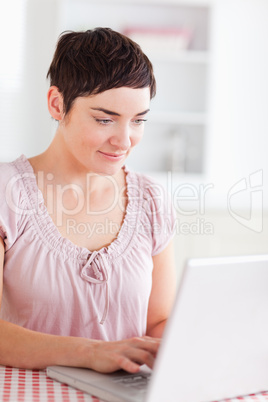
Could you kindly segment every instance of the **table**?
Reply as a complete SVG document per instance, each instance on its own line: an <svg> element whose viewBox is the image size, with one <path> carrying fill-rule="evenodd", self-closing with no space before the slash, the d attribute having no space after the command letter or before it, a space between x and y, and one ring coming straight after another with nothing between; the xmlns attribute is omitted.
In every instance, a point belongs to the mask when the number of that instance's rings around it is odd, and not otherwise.
<svg viewBox="0 0 268 402"><path fill-rule="evenodd" d="M3 402L102 402L98 399L73 388L65 384L62 384L47 377L45 370L26 370L0 366L0 401Z"/></svg>
<svg viewBox="0 0 268 402"><path fill-rule="evenodd" d="M62 384L47 377L45 370L26 370L0 366L0 401L3 402L101 402L99 399L77 390L65 384ZM268 401L268 391L260 393L231 399L226 399L220 402L261 402Z"/></svg>

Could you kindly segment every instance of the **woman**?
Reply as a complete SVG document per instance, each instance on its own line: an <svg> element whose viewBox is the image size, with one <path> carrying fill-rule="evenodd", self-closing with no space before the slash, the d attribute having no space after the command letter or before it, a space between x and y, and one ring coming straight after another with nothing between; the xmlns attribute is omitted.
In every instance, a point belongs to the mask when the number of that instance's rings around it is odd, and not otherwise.
<svg viewBox="0 0 268 402"><path fill-rule="evenodd" d="M48 93L48 108L51 115L59 123L53 142L44 153L28 159L23 155L14 162L1 165L0 236L1 275L3 282L0 291L2 302L0 317L0 364L26 368L43 368L49 365L65 365L87 367L102 372L111 372L121 368L131 372L137 372L141 364L153 365L165 324L172 306L175 289L174 265L171 240L174 220L173 213L162 189L146 176L128 171L124 164L128 155L141 139L151 100L155 93L155 81L151 64L138 45L126 37L107 28L100 28L85 32L68 32L60 37L48 74L51 84Z"/></svg>

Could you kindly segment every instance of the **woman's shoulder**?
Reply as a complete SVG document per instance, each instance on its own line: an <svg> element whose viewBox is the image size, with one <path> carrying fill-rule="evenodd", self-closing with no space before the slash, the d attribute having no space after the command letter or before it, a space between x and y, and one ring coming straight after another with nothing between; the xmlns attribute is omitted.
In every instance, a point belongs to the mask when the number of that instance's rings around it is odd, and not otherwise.
<svg viewBox="0 0 268 402"><path fill-rule="evenodd" d="M0 183L2 184L7 179L11 177L15 174L18 173L16 167L15 168L14 163L13 161L11 162L0 162L0 175L1 179Z"/></svg>
<svg viewBox="0 0 268 402"><path fill-rule="evenodd" d="M166 211L172 209L171 202L171 195L165 185L149 174L131 171L130 170L131 179L132 183L136 183L138 190L139 198L143 200L142 204L144 209L148 212L148 211L161 214L166 213Z"/></svg>
<svg viewBox="0 0 268 402"><path fill-rule="evenodd" d="M29 173L27 166L27 161L26 156L22 155L14 161L8 162L0 162L0 200L1 204L10 200L17 203L21 200L23 185L23 180L25 175L29 175L30 171Z"/></svg>
<svg viewBox="0 0 268 402"><path fill-rule="evenodd" d="M14 160L9 162L0 162L0 172L1 182L0 180L1 185L6 184L7 184L9 180L12 180L12 178L20 176L21 177L27 170L27 160L25 156L21 154L21 156Z"/></svg>
<svg viewBox="0 0 268 402"><path fill-rule="evenodd" d="M168 213L174 215L174 209L172 205L172 198L170 192L165 188L164 184L159 182L153 177L147 174L133 171L129 171L129 185L134 186L137 198L141 200L142 209L146 211L150 214L166 215ZM131 189L131 196L135 195L133 189Z"/></svg>
<svg viewBox="0 0 268 402"><path fill-rule="evenodd" d="M132 186L138 185L137 186L141 192L142 190L143 196L144 198L148 198L148 196L152 197L156 196L158 197L162 194L163 196L166 192L166 191L162 183L161 183L156 179L150 175L142 172L138 172L130 170L126 168L129 177L129 181Z"/></svg>
<svg viewBox="0 0 268 402"><path fill-rule="evenodd" d="M150 232L152 236L152 255L156 255L163 250L174 235L174 231L176 215L175 210L172 204L172 196L162 183L160 183L153 177L147 174L134 172L130 172L131 177L135 183L139 186L140 192L140 198L142 198L141 207L142 212L141 218L145 224L149 221L150 223Z"/></svg>
<svg viewBox="0 0 268 402"><path fill-rule="evenodd" d="M24 165L27 165L26 157L22 156L11 162L0 163L0 235L5 241L7 251L14 243L18 235L18 228L22 218L25 204L25 193L23 190L23 175L28 172L25 170Z"/></svg>

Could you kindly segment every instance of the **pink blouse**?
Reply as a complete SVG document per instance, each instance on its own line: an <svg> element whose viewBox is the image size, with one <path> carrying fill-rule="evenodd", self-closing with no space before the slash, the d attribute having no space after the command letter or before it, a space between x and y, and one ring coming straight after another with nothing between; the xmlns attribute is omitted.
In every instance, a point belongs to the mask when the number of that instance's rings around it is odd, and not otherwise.
<svg viewBox="0 0 268 402"><path fill-rule="evenodd" d="M51 334L76 336L106 340L117 340L146 334L146 328L148 303L152 284L153 256L161 252L167 245L173 235L174 219L174 212L164 190L149 177L126 170L128 203L124 220L117 238L107 247L92 252L85 248L77 246L66 238L62 237L49 215L44 203L42 192L38 189L33 169L24 155L13 162L0 165L0 236L4 239L6 250L5 255L3 297L0 318L30 329Z"/></svg>

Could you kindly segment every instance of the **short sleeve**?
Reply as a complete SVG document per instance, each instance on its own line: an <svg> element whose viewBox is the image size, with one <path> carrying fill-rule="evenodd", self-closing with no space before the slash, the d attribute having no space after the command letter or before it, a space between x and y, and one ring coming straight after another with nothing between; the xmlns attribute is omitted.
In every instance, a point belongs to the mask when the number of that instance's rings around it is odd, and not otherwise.
<svg viewBox="0 0 268 402"><path fill-rule="evenodd" d="M149 219L151 225L152 245L152 256L156 255L163 251L168 244L174 236L176 215L174 207L173 208L171 197L161 184L155 182L151 179L147 178L147 182L144 189L144 207L146 214Z"/></svg>
<svg viewBox="0 0 268 402"><path fill-rule="evenodd" d="M0 166L0 235L4 241L7 251L14 243L18 235L18 228L19 222L21 215L19 212L19 208L21 196L20 185L20 180L18 180L19 175L20 176L14 166L10 163L2 163Z"/></svg>

